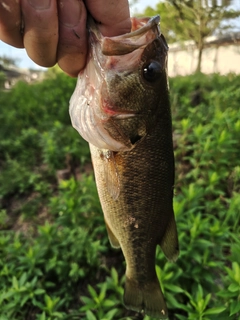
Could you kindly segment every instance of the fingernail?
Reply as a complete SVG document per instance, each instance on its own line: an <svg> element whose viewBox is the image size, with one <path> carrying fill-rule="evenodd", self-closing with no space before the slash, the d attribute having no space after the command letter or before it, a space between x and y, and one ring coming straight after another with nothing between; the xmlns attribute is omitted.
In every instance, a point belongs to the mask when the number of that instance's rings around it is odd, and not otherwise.
<svg viewBox="0 0 240 320"><path fill-rule="evenodd" d="M76 0L62 0L64 1L60 1L59 8L59 16L61 23L68 27L73 27L77 25L79 23L81 15L82 1Z"/></svg>
<svg viewBox="0 0 240 320"><path fill-rule="evenodd" d="M28 0L29 4L33 7L38 10L42 10L47 9L50 7L51 0Z"/></svg>

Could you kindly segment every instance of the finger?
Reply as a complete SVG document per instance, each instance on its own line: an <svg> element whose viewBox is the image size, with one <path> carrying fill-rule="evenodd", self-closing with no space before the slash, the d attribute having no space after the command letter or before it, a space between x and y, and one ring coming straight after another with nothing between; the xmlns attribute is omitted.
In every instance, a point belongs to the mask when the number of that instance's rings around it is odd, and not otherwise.
<svg viewBox="0 0 240 320"><path fill-rule="evenodd" d="M59 5L59 38L57 59L60 67L66 73L71 76L77 76L79 72L84 66L86 61L87 49L87 43L86 20L87 14L85 6L82 0L62 0Z"/></svg>
<svg viewBox="0 0 240 320"><path fill-rule="evenodd" d="M21 33L21 15L19 2L15 0L10 0L6 1L4 0L0 0L0 39L10 45L11 45L15 47L22 48L23 46L23 41Z"/></svg>
<svg viewBox="0 0 240 320"><path fill-rule="evenodd" d="M58 29L57 6L55 0L21 0L22 7L22 11L24 23L24 39L23 37L24 46L30 58L37 64L41 66L48 67L53 66L56 62L56 57L58 38Z"/></svg>
<svg viewBox="0 0 240 320"><path fill-rule="evenodd" d="M88 9L91 14L96 21L99 22L99 28L104 36L115 36L129 32L131 29L131 25L129 7L128 0L86 0L85 2Z"/></svg>

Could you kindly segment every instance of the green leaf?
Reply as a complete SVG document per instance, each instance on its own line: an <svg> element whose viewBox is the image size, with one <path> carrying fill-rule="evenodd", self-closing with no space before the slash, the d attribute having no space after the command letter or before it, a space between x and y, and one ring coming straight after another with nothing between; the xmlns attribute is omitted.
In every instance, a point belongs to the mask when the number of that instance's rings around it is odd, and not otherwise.
<svg viewBox="0 0 240 320"><path fill-rule="evenodd" d="M88 290L90 294L92 297L93 298L95 299L99 297L98 296L96 290L90 285L88 285Z"/></svg>
<svg viewBox="0 0 240 320"><path fill-rule="evenodd" d="M111 276L115 285L119 284L118 283L118 274L115 268L111 268Z"/></svg>
<svg viewBox="0 0 240 320"><path fill-rule="evenodd" d="M233 283L229 285L228 290L231 292L238 292L240 289L240 285L237 284L237 283Z"/></svg>
<svg viewBox="0 0 240 320"><path fill-rule="evenodd" d="M81 296L80 298L83 303L87 305L87 304L92 303L93 303L93 300L90 298L85 296Z"/></svg>
<svg viewBox="0 0 240 320"><path fill-rule="evenodd" d="M204 300L203 310L205 310L207 306L208 305L211 298L211 294L210 293L208 294L207 295Z"/></svg>
<svg viewBox="0 0 240 320"><path fill-rule="evenodd" d="M95 309L96 308L96 304L94 303L90 303L86 305L81 307L79 310L80 312L84 312L88 310Z"/></svg>
<svg viewBox="0 0 240 320"><path fill-rule="evenodd" d="M200 301L203 297L203 289L201 285L199 284L198 283L198 287L197 296L196 294L197 301Z"/></svg>
<svg viewBox="0 0 240 320"><path fill-rule="evenodd" d="M53 318L54 317L57 317L57 319L63 319L64 318L66 314L61 312L56 312L56 311L52 313Z"/></svg>
<svg viewBox="0 0 240 320"><path fill-rule="evenodd" d="M99 300L102 301L103 301L106 295L107 283L103 283L102 285L101 283L101 290L99 296Z"/></svg>
<svg viewBox="0 0 240 320"><path fill-rule="evenodd" d="M236 281L237 282L240 284L240 267L238 263L237 262L233 262L232 267L233 267L234 277L234 278Z"/></svg>
<svg viewBox="0 0 240 320"><path fill-rule="evenodd" d="M226 310L226 308L224 307L214 307L216 308L211 308L206 310L205 312L204 310L204 315L209 315L218 314Z"/></svg>
<svg viewBox="0 0 240 320"><path fill-rule="evenodd" d="M116 305L118 303L116 301L108 299L105 299L102 304L102 306L109 308L110 308Z"/></svg>
<svg viewBox="0 0 240 320"><path fill-rule="evenodd" d="M239 301L235 301L231 303L230 310L230 316L231 316L238 313L240 310L240 303Z"/></svg>
<svg viewBox="0 0 240 320"><path fill-rule="evenodd" d="M37 301L34 297L32 300L32 304L35 306L36 306L41 310L45 308L45 305L41 302Z"/></svg>
<svg viewBox="0 0 240 320"><path fill-rule="evenodd" d="M46 291L43 289L39 288L35 290L34 293L36 295L40 295L45 293Z"/></svg>
<svg viewBox="0 0 240 320"><path fill-rule="evenodd" d="M40 320L46 320L46 315L45 310L41 315L39 319Z"/></svg>
<svg viewBox="0 0 240 320"><path fill-rule="evenodd" d="M111 320L115 318L114 317L119 310L120 309L115 308L111 310L106 313L105 316L107 320Z"/></svg>
<svg viewBox="0 0 240 320"><path fill-rule="evenodd" d="M174 292L175 293L180 293L184 292L184 290L178 286L177 286L173 284L167 283L166 285L165 283L165 288L169 290L170 291Z"/></svg>
<svg viewBox="0 0 240 320"><path fill-rule="evenodd" d="M46 305L48 311L51 312L52 312L54 306L54 302L49 295L45 294L44 298Z"/></svg>
<svg viewBox="0 0 240 320"><path fill-rule="evenodd" d="M186 320L186 317L179 314L176 314L176 317L181 320Z"/></svg>
<svg viewBox="0 0 240 320"><path fill-rule="evenodd" d="M97 319L93 313L92 311L88 310L86 312L87 320L97 320Z"/></svg>
<svg viewBox="0 0 240 320"><path fill-rule="evenodd" d="M21 277L19 281L19 285L22 286L24 285L27 279L27 274L28 273L24 272Z"/></svg>
<svg viewBox="0 0 240 320"><path fill-rule="evenodd" d="M28 295L26 296L24 296L21 301L20 305L21 307L24 306L24 305L30 298Z"/></svg>

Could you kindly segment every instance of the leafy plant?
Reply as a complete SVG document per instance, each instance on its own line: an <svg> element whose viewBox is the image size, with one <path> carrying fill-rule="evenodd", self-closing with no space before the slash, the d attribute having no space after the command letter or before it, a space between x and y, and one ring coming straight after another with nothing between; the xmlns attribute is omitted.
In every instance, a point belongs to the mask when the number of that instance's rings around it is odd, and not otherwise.
<svg viewBox="0 0 240 320"><path fill-rule="evenodd" d="M73 89L74 81L60 73L54 71L46 80L30 86L20 83L9 92L1 91L0 100L0 137L0 319L33 320L55 319L110 320L152 320L148 316L126 310L122 301L125 265L121 251L111 249L108 240L91 166L88 146L71 127L68 112L68 101ZM169 319L238 320L240 315L240 235L240 169L239 165L240 153L239 145L240 137L240 94L239 85L240 77L232 74L226 76L197 74L197 75L170 79L173 121L174 150L176 161L176 176L174 206L177 223L181 253L176 263L168 262L159 248L156 255L156 268L166 299L169 311ZM67 170L67 177L59 179L59 170Z"/></svg>

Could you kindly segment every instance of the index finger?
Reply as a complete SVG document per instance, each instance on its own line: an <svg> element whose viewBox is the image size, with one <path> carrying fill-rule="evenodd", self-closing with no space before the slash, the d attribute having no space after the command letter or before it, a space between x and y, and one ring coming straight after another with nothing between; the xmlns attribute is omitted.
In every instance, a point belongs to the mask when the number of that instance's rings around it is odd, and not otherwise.
<svg viewBox="0 0 240 320"><path fill-rule="evenodd" d="M131 28L131 24L129 8L128 0L85 0L85 3L90 13L93 17L99 24L99 28L103 35L111 37L111 36L115 36L130 32Z"/></svg>
<svg viewBox="0 0 240 320"><path fill-rule="evenodd" d="M21 33L22 20L21 18L20 3L15 0L7 0L9 1L0 0L0 39L6 43L15 47L22 48L23 46L23 39Z"/></svg>
<svg viewBox="0 0 240 320"><path fill-rule="evenodd" d="M24 46L30 58L36 63L41 66L48 67L53 66L56 62L57 49L58 39L58 28L57 5L55 0L21 0L22 12L24 23L24 34L23 38Z"/></svg>

